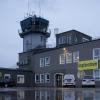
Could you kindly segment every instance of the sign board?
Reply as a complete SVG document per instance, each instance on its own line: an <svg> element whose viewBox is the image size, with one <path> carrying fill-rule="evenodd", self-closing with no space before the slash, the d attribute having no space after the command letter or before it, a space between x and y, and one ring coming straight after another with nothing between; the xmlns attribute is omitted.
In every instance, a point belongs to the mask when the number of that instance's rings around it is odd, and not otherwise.
<svg viewBox="0 0 100 100"><path fill-rule="evenodd" d="M79 61L78 64L78 70L85 70L98 69L98 60L88 60L86 61Z"/></svg>

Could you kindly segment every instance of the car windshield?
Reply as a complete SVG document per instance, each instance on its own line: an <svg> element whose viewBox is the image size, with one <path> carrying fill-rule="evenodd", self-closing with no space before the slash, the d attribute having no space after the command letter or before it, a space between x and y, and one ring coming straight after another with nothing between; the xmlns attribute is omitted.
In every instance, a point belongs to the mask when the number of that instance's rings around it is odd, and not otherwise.
<svg viewBox="0 0 100 100"><path fill-rule="evenodd" d="M91 76L84 76L84 79L93 79L93 77Z"/></svg>

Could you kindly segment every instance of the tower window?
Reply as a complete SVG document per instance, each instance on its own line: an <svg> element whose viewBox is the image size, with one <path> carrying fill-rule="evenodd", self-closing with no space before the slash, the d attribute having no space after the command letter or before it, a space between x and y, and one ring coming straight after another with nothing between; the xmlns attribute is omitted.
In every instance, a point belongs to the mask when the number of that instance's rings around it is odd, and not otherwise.
<svg viewBox="0 0 100 100"><path fill-rule="evenodd" d="M43 36L39 37L41 38L41 43L43 40Z"/></svg>

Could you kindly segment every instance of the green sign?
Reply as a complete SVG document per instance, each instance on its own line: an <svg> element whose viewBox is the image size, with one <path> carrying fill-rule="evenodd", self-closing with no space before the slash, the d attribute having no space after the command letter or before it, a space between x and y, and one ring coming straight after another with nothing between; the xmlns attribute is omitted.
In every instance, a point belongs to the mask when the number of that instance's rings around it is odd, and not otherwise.
<svg viewBox="0 0 100 100"><path fill-rule="evenodd" d="M94 69L98 69L98 60L89 60L85 61L79 61L78 64L78 70L87 70Z"/></svg>

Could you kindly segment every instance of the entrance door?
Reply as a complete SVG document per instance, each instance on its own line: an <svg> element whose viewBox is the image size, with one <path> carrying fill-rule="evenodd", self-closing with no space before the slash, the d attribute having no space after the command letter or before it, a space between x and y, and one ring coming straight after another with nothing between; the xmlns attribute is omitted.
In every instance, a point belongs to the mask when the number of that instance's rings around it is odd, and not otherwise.
<svg viewBox="0 0 100 100"><path fill-rule="evenodd" d="M55 77L55 86L60 87L62 87L62 83L63 75L61 74L56 74Z"/></svg>

